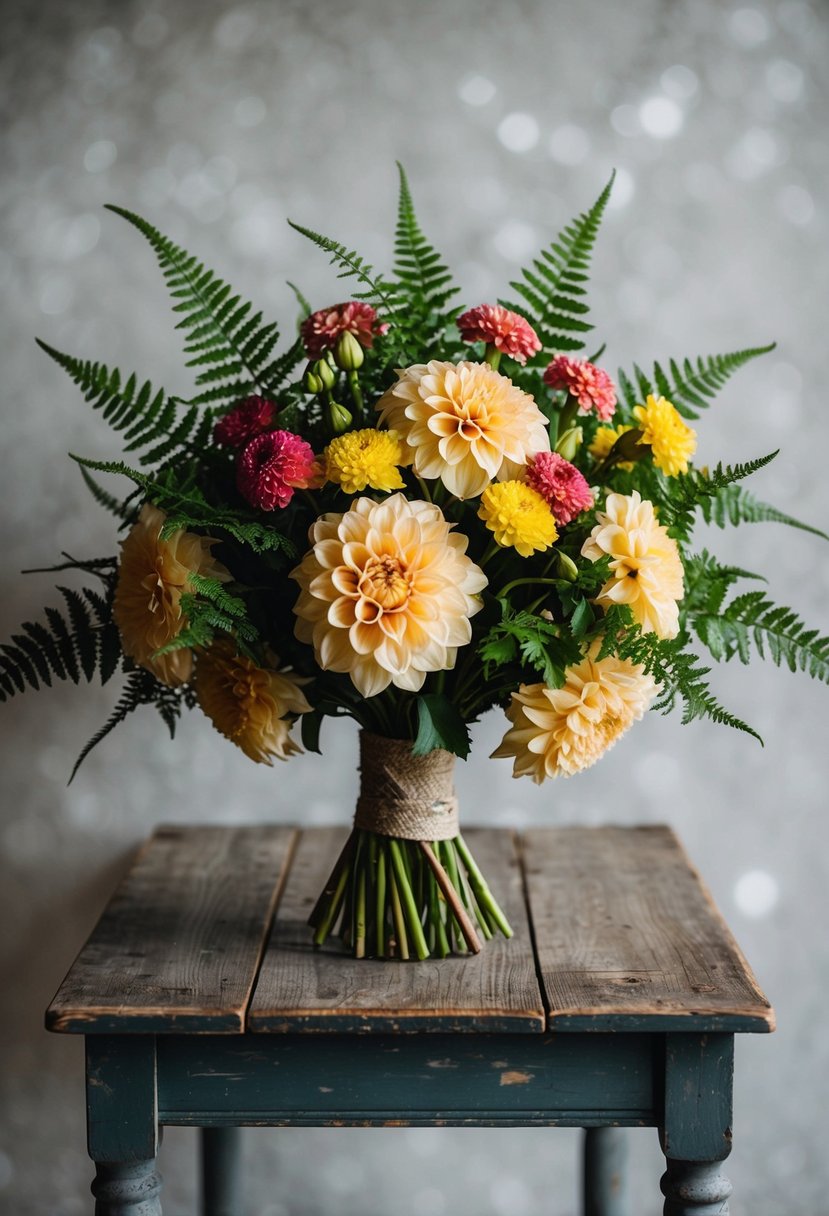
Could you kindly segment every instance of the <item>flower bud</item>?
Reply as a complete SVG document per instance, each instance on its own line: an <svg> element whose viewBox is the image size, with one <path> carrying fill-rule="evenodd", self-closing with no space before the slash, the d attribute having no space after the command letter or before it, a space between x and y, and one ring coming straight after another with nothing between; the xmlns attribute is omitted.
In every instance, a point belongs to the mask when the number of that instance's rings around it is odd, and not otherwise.
<svg viewBox="0 0 829 1216"><path fill-rule="evenodd" d="M555 451L565 459L571 461L574 459L583 441L583 430L579 425L568 429L561 435L556 444Z"/></svg>
<svg viewBox="0 0 829 1216"><path fill-rule="evenodd" d="M578 569L576 565L570 557L562 552L558 552L556 563L558 577L569 582L574 582L578 577Z"/></svg>
<svg viewBox="0 0 829 1216"><path fill-rule="evenodd" d="M345 331L340 336L335 347L334 358L338 367L347 372L356 371L363 365L365 357L363 349L356 337L350 331Z"/></svg>
<svg viewBox="0 0 829 1216"><path fill-rule="evenodd" d="M336 374L334 369L326 358L320 358L313 366L313 371L321 380L323 389L328 390L332 389L336 381Z"/></svg>
<svg viewBox="0 0 829 1216"><path fill-rule="evenodd" d="M348 430L351 425L353 420L352 415L347 408L332 400L328 405L327 414L327 421L329 429L335 436L343 433Z"/></svg>
<svg viewBox="0 0 829 1216"><path fill-rule="evenodd" d="M323 384L322 380L316 373L314 369L314 364L309 363L304 374L303 381L303 385L306 391L310 393L317 394L321 393L323 389Z"/></svg>

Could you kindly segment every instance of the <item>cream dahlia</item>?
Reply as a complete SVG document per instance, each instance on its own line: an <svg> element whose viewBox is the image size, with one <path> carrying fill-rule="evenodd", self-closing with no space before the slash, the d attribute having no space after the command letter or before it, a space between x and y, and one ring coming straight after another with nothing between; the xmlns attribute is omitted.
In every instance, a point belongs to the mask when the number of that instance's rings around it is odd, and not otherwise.
<svg viewBox="0 0 829 1216"><path fill-rule="evenodd" d="M194 683L200 707L219 732L235 744L253 761L272 765L272 758L285 760L302 750L291 736L291 716L309 712L311 708L300 688L302 681L291 672L259 667L246 657L237 653L230 639L220 639L198 656Z"/></svg>
<svg viewBox="0 0 829 1216"><path fill-rule="evenodd" d="M400 378L377 403L381 422L393 429L404 439L404 456L419 477L441 479L451 493L462 499L478 496L493 479L503 480L515 477L523 469L530 453L550 449L546 420L531 396L514 386L510 380L486 364L470 362L450 363L433 360L398 372Z"/></svg>
<svg viewBox="0 0 829 1216"><path fill-rule="evenodd" d="M676 542L658 522L653 504L634 491L629 495L614 493L608 495L604 510L596 513L597 524L582 547L582 555L594 561L609 554L612 575L602 588L596 602L606 607L613 603L628 604L644 632L654 631L659 638L674 638L678 632L678 602L684 596L683 567Z"/></svg>
<svg viewBox="0 0 829 1216"><path fill-rule="evenodd" d="M164 684L174 687L188 681L192 671L192 651L188 648L176 649L155 658L156 652L178 636L187 623L180 604L182 595L193 591L191 573L227 582L230 576L226 568L212 557L211 548L217 541L177 529L164 540L160 535L167 516L155 506L145 503L135 524L121 545L121 554L113 606L113 617L119 630L124 654L149 670Z"/></svg>
<svg viewBox="0 0 829 1216"><path fill-rule="evenodd" d="M529 776L539 785L546 777L569 776L593 765L634 722L642 717L656 693L656 684L642 667L614 657L596 659L597 645L580 663L567 669L565 683L561 688L553 689L543 684L521 685L505 712L512 725L492 757L514 759L513 773L514 777Z"/></svg>
<svg viewBox="0 0 829 1216"><path fill-rule="evenodd" d="M321 669L348 673L362 696L374 696L391 684L413 692L420 689L428 672L453 668L458 648L471 640L470 618L482 607L476 595L487 585L485 574L466 556L467 538L453 531L437 506L395 494L380 503L368 498L357 498L345 514L324 514L310 529L311 549L290 575L299 583L300 593L294 609L297 616L295 632L300 641L312 644Z"/></svg>

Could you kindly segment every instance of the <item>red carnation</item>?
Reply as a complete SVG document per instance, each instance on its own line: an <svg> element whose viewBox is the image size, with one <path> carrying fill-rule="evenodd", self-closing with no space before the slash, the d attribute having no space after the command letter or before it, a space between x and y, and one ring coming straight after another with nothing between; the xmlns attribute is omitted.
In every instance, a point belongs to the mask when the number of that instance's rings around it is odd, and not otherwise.
<svg viewBox="0 0 829 1216"><path fill-rule="evenodd" d="M375 336L381 336L388 331L389 325L378 321L375 309L365 302L351 301L312 313L301 325L300 334L309 358L313 360L319 359L327 350L333 350L343 333L351 333L364 349L371 349Z"/></svg>
<svg viewBox="0 0 829 1216"><path fill-rule="evenodd" d="M556 452L542 451L528 459L526 482L544 498L559 525L564 526L579 514L593 505L593 495L585 478L576 467Z"/></svg>
<svg viewBox="0 0 829 1216"><path fill-rule="evenodd" d="M250 440L239 455L237 467L237 485L240 492L253 507L266 511L287 507L296 488L307 488L316 477L318 470L312 448L305 440L288 431L276 430L263 433Z"/></svg>
<svg viewBox="0 0 829 1216"><path fill-rule="evenodd" d="M244 400L223 417L218 420L214 428L214 440L219 445L235 449L242 447L249 439L267 429L272 423L279 408L272 402L259 396L253 395Z"/></svg>
<svg viewBox="0 0 829 1216"><path fill-rule="evenodd" d="M585 360L576 360L562 354L554 358L548 366L543 375L544 382L553 389L565 389L578 400L581 413L589 413L593 409L601 421L608 422L614 414L617 399L614 385L608 374L602 369Z"/></svg>
<svg viewBox="0 0 829 1216"><path fill-rule="evenodd" d="M480 341L490 345L524 365L528 357L541 350L541 343L536 333L526 319L500 305L482 304L465 312L456 321L463 340L469 343Z"/></svg>

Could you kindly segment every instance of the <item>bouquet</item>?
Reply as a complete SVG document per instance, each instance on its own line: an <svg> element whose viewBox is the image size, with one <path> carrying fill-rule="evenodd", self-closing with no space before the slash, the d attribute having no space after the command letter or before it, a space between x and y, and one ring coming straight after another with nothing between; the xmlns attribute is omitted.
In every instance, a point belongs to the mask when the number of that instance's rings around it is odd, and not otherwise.
<svg viewBox="0 0 829 1216"><path fill-rule="evenodd" d="M696 644L718 661L758 654L827 681L829 641L770 600L751 574L692 544L696 519L723 526L769 521L818 532L753 497L742 483L777 454L754 454L743 464L696 467L694 422L733 372L771 346L637 367L612 379L592 342L586 289L590 257L612 184L514 279L502 303L458 307L450 273L420 228L402 168L392 272L384 275L342 244L294 224L352 283L352 298L315 311L295 287L302 312L296 338L280 350L278 329L198 261L137 215L112 207L151 243L167 282L195 383L194 397L181 401L137 377L42 346L124 440L124 463L73 456L95 502L114 515L121 532L119 553L99 558L64 557L53 569L86 575L92 586L59 588L64 602L0 647L0 696L64 679L126 677L112 716L82 750L79 761L138 705L155 706L172 735L182 709L197 708L254 762L269 764L318 747L323 720L350 717L361 726L361 787L353 830L311 917L315 944L338 932L356 956L417 958L478 951L482 940L511 929L461 835L452 777L455 758L469 754L469 725L494 706L507 714L503 741L494 753L535 782L579 772L596 762L648 709L681 706L684 723L703 716L755 735L714 698ZM99 479L114 474L130 483L120 494Z"/></svg>

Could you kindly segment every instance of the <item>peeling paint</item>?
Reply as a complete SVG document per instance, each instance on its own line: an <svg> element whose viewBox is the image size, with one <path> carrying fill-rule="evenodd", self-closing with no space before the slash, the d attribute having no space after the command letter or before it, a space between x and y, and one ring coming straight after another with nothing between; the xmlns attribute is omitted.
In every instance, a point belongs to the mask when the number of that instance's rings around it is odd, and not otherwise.
<svg viewBox="0 0 829 1216"><path fill-rule="evenodd" d="M509 1070L501 1073L500 1080L500 1086L524 1085L534 1079L534 1074L513 1070Z"/></svg>
<svg viewBox="0 0 829 1216"><path fill-rule="evenodd" d="M458 1063L450 1059L446 1058L447 1059L436 1059L427 1061L427 1067L434 1069L455 1069L459 1067Z"/></svg>

